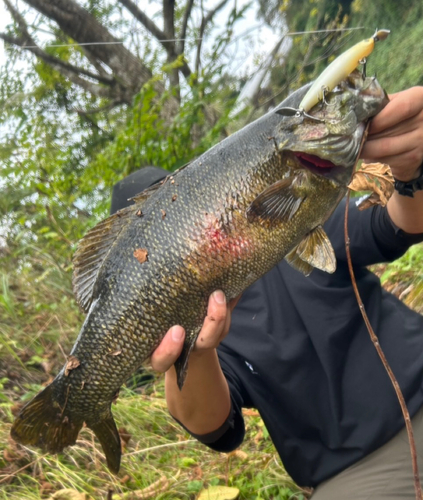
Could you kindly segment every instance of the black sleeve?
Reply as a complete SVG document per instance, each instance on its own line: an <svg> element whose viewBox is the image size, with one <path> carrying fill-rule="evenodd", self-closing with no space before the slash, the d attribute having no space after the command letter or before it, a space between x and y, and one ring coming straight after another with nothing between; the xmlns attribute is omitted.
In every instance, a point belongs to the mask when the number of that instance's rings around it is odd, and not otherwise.
<svg viewBox="0 0 423 500"><path fill-rule="evenodd" d="M412 244L423 242L423 234L409 234L396 227L390 218L386 209L378 205L363 211L358 210L355 200L350 200L348 222L348 229L351 255L354 266L365 266L382 262L391 262L402 256ZM346 202L345 198L336 209L334 213L325 225L325 227L339 261L346 261L346 256L344 232L344 218Z"/></svg>
<svg viewBox="0 0 423 500"><path fill-rule="evenodd" d="M238 376L233 368L233 362L236 361L226 350L219 348L218 353L221 366L229 386L231 399L231 410L226 420L219 428L212 432L207 434L199 435L193 433L178 421L181 426L195 438L212 449L219 452L229 452L234 450L240 446L243 441L245 433L245 427L242 412L242 407L246 405L246 400L248 397L243 389Z"/></svg>

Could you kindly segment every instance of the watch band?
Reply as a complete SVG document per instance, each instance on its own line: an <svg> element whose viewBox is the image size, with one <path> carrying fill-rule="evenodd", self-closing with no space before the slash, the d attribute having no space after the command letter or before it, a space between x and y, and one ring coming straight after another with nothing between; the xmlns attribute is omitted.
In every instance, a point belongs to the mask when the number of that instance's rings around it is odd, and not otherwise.
<svg viewBox="0 0 423 500"><path fill-rule="evenodd" d="M421 169L421 173L419 177L410 181L406 181L406 182L394 179L394 187L397 192L401 195L409 197L414 197L414 192L419 190L423 190L423 163Z"/></svg>

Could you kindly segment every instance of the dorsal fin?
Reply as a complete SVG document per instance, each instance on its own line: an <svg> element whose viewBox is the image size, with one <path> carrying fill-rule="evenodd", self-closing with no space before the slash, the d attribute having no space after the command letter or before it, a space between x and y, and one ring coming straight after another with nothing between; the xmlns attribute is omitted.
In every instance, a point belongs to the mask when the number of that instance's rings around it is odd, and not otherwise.
<svg viewBox="0 0 423 500"><path fill-rule="evenodd" d="M73 258L73 288L78 303L85 313L87 313L91 305L93 298L93 289L100 269L114 242L122 230L137 213L141 214L141 204L135 204L120 210L98 224L85 235L79 242Z"/></svg>
<svg viewBox="0 0 423 500"><path fill-rule="evenodd" d="M135 203L143 203L154 193L166 182L169 176L168 176L163 179L157 182L143 191L128 199L130 200L127 201L132 201Z"/></svg>
<svg viewBox="0 0 423 500"><path fill-rule="evenodd" d="M192 163L192 160L182 166L178 169L168 175L164 178L158 181L147 188L143 191L130 198L129 197L129 201L133 201L136 203L143 203L153 194L167 182L171 182L171 183L175 182L175 176L184 169Z"/></svg>

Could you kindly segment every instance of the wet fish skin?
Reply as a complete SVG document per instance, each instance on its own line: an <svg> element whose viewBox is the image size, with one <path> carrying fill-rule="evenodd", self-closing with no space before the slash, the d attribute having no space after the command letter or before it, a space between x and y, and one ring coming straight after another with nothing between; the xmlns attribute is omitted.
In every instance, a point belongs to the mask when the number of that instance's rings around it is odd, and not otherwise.
<svg viewBox="0 0 423 500"><path fill-rule="evenodd" d="M307 274L313 266L333 272L333 256L321 226L344 195L358 155L366 121L386 105L387 97L377 82L354 74L341 84L340 91L328 94L328 106L316 106L310 113L324 121L320 123L292 117L283 117L273 111L225 140L164 182L160 187L151 189L139 196L136 203L105 220L88 233L80 243L74 259L75 268L74 283L78 302L88 314L67 363L50 385L23 408L12 428L12 437L21 443L39 446L47 451L57 452L74 443L84 422L95 432L104 450L109 468L115 473L119 470L121 453L119 437L111 411L111 402L116 398L119 388L159 344L167 330L174 324L183 325L187 333L183 352L176 364L178 383L182 387L189 355L205 317L209 294L221 288L229 299L236 296L283 258ZM296 107L308 89L306 85L279 105ZM312 164L309 154L337 165L326 168Z"/></svg>

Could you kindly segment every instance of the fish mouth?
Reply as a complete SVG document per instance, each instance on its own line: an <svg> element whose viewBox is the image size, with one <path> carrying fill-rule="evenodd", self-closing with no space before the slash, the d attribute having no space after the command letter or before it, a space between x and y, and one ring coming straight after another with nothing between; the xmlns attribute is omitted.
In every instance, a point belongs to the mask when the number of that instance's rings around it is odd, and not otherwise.
<svg viewBox="0 0 423 500"><path fill-rule="evenodd" d="M326 177L330 177L338 170L343 168L343 166L335 165L332 161L325 159L319 157L315 155L302 152L293 152L294 156L301 165L303 167L318 175Z"/></svg>

